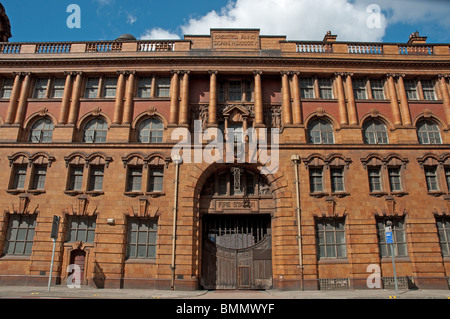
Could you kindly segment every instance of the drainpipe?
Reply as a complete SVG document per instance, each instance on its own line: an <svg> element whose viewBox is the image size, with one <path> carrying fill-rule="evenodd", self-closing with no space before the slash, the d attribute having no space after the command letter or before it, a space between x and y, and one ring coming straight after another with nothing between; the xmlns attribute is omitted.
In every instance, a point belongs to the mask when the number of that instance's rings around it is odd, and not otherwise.
<svg viewBox="0 0 450 319"><path fill-rule="evenodd" d="M302 244L301 223L301 219L300 196L300 187L299 174L298 167L300 163L300 155L292 155L291 158L295 171L295 175L296 197L296 208L295 208L297 215L298 247L299 258L299 262L301 286L301 290L305 289L304 288L303 279L303 267L302 248Z"/></svg>
<svg viewBox="0 0 450 319"><path fill-rule="evenodd" d="M172 273L171 280L171 289L175 291L175 261L176 239L176 231L178 204L178 195L179 173L179 169L180 165L182 162L182 157L178 155L175 155L172 159L174 163L176 168L175 181L174 202L173 215L173 221L172 244L172 258L171 269Z"/></svg>

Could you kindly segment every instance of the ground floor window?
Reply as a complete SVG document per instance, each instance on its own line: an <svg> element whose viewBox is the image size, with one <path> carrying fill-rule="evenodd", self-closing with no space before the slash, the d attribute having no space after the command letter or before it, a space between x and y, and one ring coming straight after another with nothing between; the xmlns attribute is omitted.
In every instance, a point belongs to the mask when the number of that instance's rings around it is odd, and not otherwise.
<svg viewBox="0 0 450 319"><path fill-rule="evenodd" d="M156 258L156 251L157 237L158 223L157 219L151 218L128 218L128 230L127 253L127 258L153 259Z"/></svg>
<svg viewBox="0 0 450 319"><path fill-rule="evenodd" d="M392 256L390 247L386 240L386 233L385 229L387 220L392 220L393 245L394 249L394 256L397 257L407 256L407 248L404 217L397 217L395 218L381 218L377 219L377 226L379 246L380 253L381 257L390 257Z"/></svg>
<svg viewBox="0 0 450 319"><path fill-rule="evenodd" d="M318 255L319 259L334 258L346 258L345 224L345 218L323 218L316 220L316 228L318 251Z"/></svg>
<svg viewBox="0 0 450 319"><path fill-rule="evenodd" d="M442 255L445 257L450 257L450 217L446 216L444 217L438 217L437 220L437 226L439 239Z"/></svg>
<svg viewBox="0 0 450 319"><path fill-rule="evenodd" d="M4 249L4 255L31 256L34 237L36 224L36 215L25 215L13 214L9 216L9 220L6 239Z"/></svg>
<svg viewBox="0 0 450 319"><path fill-rule="evenodd" d="M96 217L88 217L74 216L70 216L68 224L69 225L67 235L67 242L75 242L94 243L95 236L96 222Z"/></svg>

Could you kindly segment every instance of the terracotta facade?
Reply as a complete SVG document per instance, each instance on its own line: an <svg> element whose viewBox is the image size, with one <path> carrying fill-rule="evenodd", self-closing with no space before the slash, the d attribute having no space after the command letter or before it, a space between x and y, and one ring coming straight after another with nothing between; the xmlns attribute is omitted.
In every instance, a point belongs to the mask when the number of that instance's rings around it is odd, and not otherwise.
<svg viewBox="0 0 450 319"><path fill-rule="evenodd" d="M378 265L386 287L393 276L392 259L383 255L377 223L389 220L400 220L396 262L398 277L411 287L449 289L450 256L442 250L450 238L439 236L437 220L449 220L450 198L447 167L450 163L450 99L449 95L450 59L449 44L428 44L417 33L403 44L343 43L328 33L322 42L287 41L283 36L261 36L258 30L211 29L211 35L186 37L178 41L142 41L132 40L80 43L2 43L0 65L3 97L0 101L0 241L0 284L47 285L52 249L51 228L54 215L61 217L52 276L55 284L66 284L74 251L82 258L84 265L83 284L99 288L200 289L202 276L203 217L207 214L271 214L271 287L278 289L366 288L370 265ZM193 133L196 120L201 120L204 128L279 128L279 170L264 177L258 173L264 163L211 164L185 160L178 167L171 157L172 149L179 141L174 129L187 128ZM226 180L218 181L211 195L203 193L211 178L238 166L262 181L248 198L249 205L242 205L244 198L217 191ZM133 218L142 218L156 222L156 239L146 248L152 251L146 258L132 258L129 253ZM319 232L321 221L343 220L344 256L321 255ZM85 217L95 220L95 238L90 241L69 241L74 221ZM35 216L34 236L12 239L12 216ZM367 143L364 126L371 121L384 125L388 143ZM163 125L161 141L154 135L143 144L139 129L147 119L156 119ZM312 142L313 123L332 126L332 142ZM423 121L438 128L439 139L420 143L418 129ZM45 143L45 129L41 127L36 141L32 139L37 121L50 118L52 138ZM100 119L107 125L104 141L98 120L96 135L85 133L91 121ZM31 239L30 253L16 254L20 249L10 247ZM39 170L44 166L45 186L39 187ZM132 173L136 166L140 182L134 185ZM94 185L98 175L103 179L102 188ZM158 177L155 167L163 171L163 183ZM355 83L364 83L359 97ZM338 249L335 241L328 249ZM76 167L82 172L77 180ZM400 254L400 244L407 250Z"/></svg>

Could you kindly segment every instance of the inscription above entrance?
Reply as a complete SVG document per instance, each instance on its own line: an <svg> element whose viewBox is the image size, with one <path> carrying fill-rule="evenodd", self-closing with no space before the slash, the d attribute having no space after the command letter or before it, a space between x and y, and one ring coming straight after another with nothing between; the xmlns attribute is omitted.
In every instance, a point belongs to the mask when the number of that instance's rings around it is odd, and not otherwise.
<svg viewBox="0 0 450 319"><path fill-rule="evenodd" d="M240 50L244 51L251 50L260 50L260 30L211 30L212 46L214 50Z"/></svg>

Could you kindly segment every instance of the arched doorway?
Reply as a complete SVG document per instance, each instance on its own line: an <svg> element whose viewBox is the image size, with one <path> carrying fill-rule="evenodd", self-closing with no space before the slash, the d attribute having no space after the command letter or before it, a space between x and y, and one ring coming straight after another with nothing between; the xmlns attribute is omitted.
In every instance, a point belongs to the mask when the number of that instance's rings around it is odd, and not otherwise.
<svg viewBox="0 0 450 319"><path fill-rule="evenodd" d="M201 286L205 289L269 289L273 286L272 271L272 216L274 212L273 198L267 180L257 172L249 168L236 166L228 166L216 172L208 179L203 188L200 200L200 206L202 234Z"/></svg>

